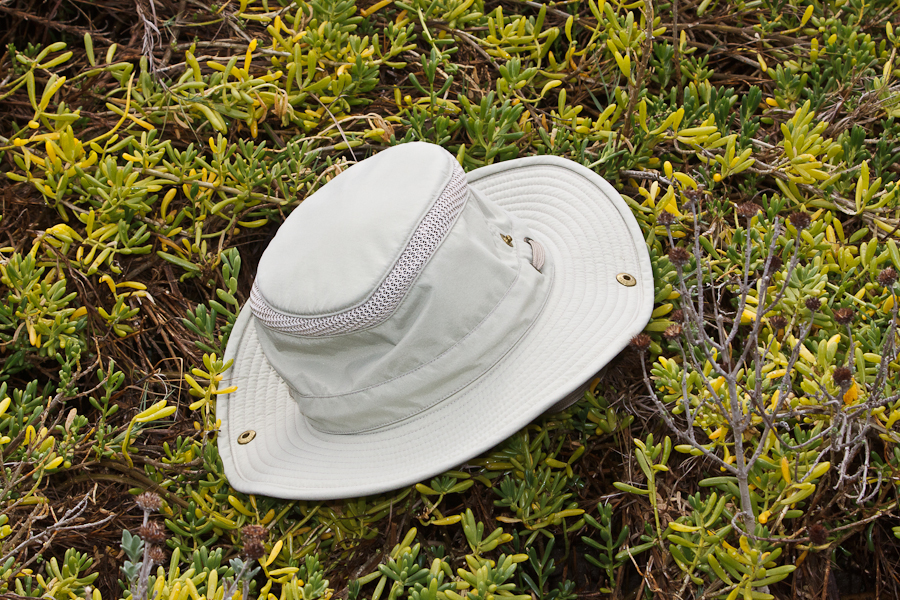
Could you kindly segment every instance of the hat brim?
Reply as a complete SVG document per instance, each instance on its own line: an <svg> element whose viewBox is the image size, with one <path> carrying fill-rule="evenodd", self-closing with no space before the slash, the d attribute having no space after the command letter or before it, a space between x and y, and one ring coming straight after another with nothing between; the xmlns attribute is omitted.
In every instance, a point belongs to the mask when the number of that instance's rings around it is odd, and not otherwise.
<svg viewBox="0 0 900 600"><path fill-rule="evenodd" d="M503 441L572 392L614 358L648 322L652 311L654 290L650 260L642 233L628 205L609 183L585 167L558 157L539 155L487 166L468 173L467 183L526 222L554 265L554 278L545 307L530 330L500 362L473 383L435 407L382 431L347 435L322 433L309 425L282 379L269 364L258 341L250 309L242 309L227 345L226 358L235 360L222 385L237 385L237 391L219 397L216 411L222 422L217 442L229 484L241 492L291 499L318 500L349 498L397 489L452 469ZM623 271L635 276L637 285L625 287L615 277ZM251 442L239 445L238 438L245 430L257 433Z"/></svg>

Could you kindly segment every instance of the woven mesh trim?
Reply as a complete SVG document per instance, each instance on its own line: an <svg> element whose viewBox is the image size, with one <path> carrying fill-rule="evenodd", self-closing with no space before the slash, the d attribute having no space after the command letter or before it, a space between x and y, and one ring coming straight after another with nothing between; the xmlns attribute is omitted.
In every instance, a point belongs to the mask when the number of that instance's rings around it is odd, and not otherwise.
<svg viewBox="0 0 900 600"><path fill-rule="evenodd" d="M466 176L458 164L454 164L454 171L449 182L429 211L425 215L392 270L366 302L352 309L326 317L304 318L282 313L267 302L255 282L252 288L249 303L254 316L271 329L285 333L310 337L320 337L358 331L382 323L394 312L410 288L413 282L446 235L465 204L467 196Z"/></svg>

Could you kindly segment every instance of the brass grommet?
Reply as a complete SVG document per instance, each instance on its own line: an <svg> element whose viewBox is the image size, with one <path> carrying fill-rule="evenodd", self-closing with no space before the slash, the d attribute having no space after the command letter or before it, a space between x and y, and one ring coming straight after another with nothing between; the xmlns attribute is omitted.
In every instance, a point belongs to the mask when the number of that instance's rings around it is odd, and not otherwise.
<svg viewBox="0 0 900 600"><path fill-rule="evenodd" d="M512 247L513 245L513 238L509 235L504 234L500 234L501 239L509 246Z"/></svg>
<svg viewBox="0 0 900 600"><path fill-rule="evenodd" d="M238 436L237 440L239 444L244 445L248 443L253 440L256 436L256 432L253 430L246 430Z"/></svg>
<svg viewBox="0 0 900 600"><path fill-rule="evenodd" d="M627 273L619 273L616 277L617 281L621 284L627 287L631 287L635 286L637 282L636 278L632 275Z"/></svg>

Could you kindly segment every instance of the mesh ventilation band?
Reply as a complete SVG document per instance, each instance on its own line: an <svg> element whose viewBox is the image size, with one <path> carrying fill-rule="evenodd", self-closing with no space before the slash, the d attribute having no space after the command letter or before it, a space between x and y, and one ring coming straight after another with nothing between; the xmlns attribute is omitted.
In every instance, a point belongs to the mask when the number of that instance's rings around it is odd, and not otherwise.
<svg viewBox="0 0 900 600"><path fill-rule="evenodd" d="M464 172L458 164L454 164L454 170L449 182L431 208L422 219L391 271L371 296L363 304L338 314L325 317L304 318L282 313L267 302L255 281L250 294L249 304L254 316L269 328L280 332L309 337L321 337L357 331L382 323L395 311L418 275L446 235L465 204L467 196L467 186Z"/></svg>

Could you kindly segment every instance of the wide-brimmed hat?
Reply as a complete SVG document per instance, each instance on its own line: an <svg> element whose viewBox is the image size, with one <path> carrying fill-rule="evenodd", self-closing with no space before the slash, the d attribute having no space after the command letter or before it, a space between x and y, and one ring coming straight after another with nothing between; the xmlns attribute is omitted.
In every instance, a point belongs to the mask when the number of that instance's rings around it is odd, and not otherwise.
<svg viewBox="0 0 900 600"><path fill-rule="evenodd" d="M228 481L238 491L294 499L337 499L388 491L454 468L505 439L578 389L628 344L650 319L654 291L650 260L641 230L624 200L603 178L577 163L551 155L521 158L464 173L454 156L435 144L411 143L390 148L347 169L309 197L287 218L262 256L249 301L241 310L228 341L226 358L235 361L221 385L236 385L238 390L218 398L217 413L221 420L218 444Z"/></svg>

